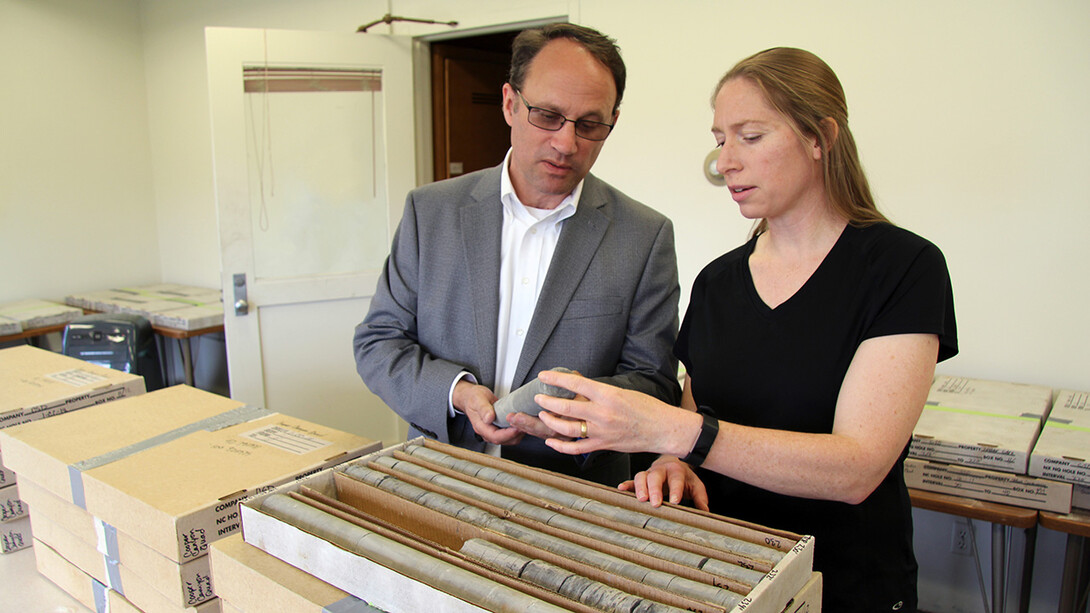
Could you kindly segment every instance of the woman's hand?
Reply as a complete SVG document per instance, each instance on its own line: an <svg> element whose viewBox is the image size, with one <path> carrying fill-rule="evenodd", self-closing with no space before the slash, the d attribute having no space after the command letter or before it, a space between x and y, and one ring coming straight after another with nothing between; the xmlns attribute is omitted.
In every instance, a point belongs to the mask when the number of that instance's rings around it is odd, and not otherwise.
<svg viewBox="0 0 1090 613"><path fill-rule="evenodd" d="M706 488L689 465L672 456L661 456L647 470L637 473L634 479L620 484L617 488L623 491L634 491L638 500L642 502L650 502L652 506L659 507L667 496L670 503L677 504L689 498L695 507L705 511L709 511L709 502Z"/></svg>
<svg viewBox="0 0 1090 613"><path fill-rule="evenodd" d="M569 400L540 394L534 400L546 410L539 415L542 422L557 433L576 439L569 441L553 438L546 439L546 445L562 453L577 454L606 449L624 452L648 452L664 454L683 455L691 449L699 432L702 418L695 413L671 406L645 394L619 388L572 374L549 371L539 373L540 381L574 391L578 397Z"/></svg>

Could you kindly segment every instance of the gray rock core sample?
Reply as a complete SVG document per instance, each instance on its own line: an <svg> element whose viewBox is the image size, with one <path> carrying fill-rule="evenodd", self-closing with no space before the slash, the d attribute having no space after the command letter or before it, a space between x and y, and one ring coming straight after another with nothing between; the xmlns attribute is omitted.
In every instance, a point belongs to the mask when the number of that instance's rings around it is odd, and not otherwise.
<svg viewBox="0 0 1090 613"><path fill-rule="evenodd" d="M541 394L568 399L575 398L575 393L561 387L546 384L535 378L497 401L494 405L496 417L493 424L499 427L510 427L506 417L512 413L519 412L536 416L543 410L534 400L536 394ZM550 370L566 373L572 373L575 371L562 367L556 367Z"/></svg>

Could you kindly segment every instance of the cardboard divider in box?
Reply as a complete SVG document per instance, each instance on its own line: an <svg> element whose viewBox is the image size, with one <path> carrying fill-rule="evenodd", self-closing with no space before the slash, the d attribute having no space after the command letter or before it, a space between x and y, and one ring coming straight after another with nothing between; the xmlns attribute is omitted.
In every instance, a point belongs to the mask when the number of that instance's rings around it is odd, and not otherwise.
<svg viewBox="0 0 1090 613"><path fill-rule="evenodd" d="M77 506L65 501L30 481L23 481L24 500L33 507L34 522L39 523L44 520L62 528L98 552L96 568L124 569L158 591L162 598L179 608L204 602L216 596L208 555L180 564L174 562L140 542L137 538L122 532ZM107 583L125 596L124 581Z"/></svg>
<svg viewBox="0 0 1090 613"><path fill-rule="evenodd" d="M0 554L4 554L30 547L32 543L32 530L30 516L25 516L8 522L0 523Z"/></svg>
<svg viewBox="0 0 1090 613"><path fill-rule="evenodd" d="M1031 456L1029 474L1090 487L1090 393L1064 389L1058 395Z"/></svg>
<svg viewBox="0 0 1090 613"><path fill-rule="evenodd" d="M113 590L83 570L47 543L35 538L34 547L37 568L40 573L82 604L95 611L115 613L166 613L177 609L142 609L124 596ZM221 609L219 599L214 599L197 606L180 609L186 613L219 613Z"/></svg>
<svg viewBox="0 0 1090 613"><path fill-rule="evenodd" d="M78 359L27 345L0 350L0 388L5 391L0 398L0 428L6 428L79 409L145 393L143 377L92 364Z"/></svg>
<svg viewBox="0 0 1090 613"><path fill-rule="evenodd" d="M952 464L958 464L1026 475L1029 457L1051 405L1052 391L1050 387L939 375L934 380L921 416L913 432L909 454L914 457Z"/></svg>
<svg viewBox="0 0 1090 613"><path fill-rule="evenodd" d="M380 447L380 443L300 419L247 406L220 396L181 385L136 397L0 431L0 443L12 468L62 499L71 502L179 564L206 555L209 543L239 529L238 501L356 457Z"/></svg>
<svg viewBox="0 0 1090 613"><path fill-rule="evenodd" d="M241 611L283 611L325 613L335 611L339 613L374 613L379 611L363 601L243 541L241 533L216 541L211 548L210 554L215 581L219 587L221 604L226 611L229 606Z"/></svg>
<svg viewBox="0 0 1090 613"><path fill-rule="evenodd" d="M979 500L1060 513L1069 513L1072 506L1072 485L1064 482L965 466L953 465L907 457L904 466L904 476L907 487L948 494Z"/></svg>
<svg viewBox="0 0 1090 613"><path fill-rule="evenodd" d="M515 590L539 605L579 611L591 610L550 590L498 572L460 553L464 543L481 539L520 555L643 598L692 611L750 611L779 613L812 575L813 539L670 505L654 509L619 491L418 438L254 499L242 505L244 540L380 608L392 611L410 611L439 601L454 611L490 610L490 606L463 591L463 585L484 581L490 590ZM526 527L555 540L557 534L597 559L606 554L613 560L641 565L640 576L607 570L610 563L602 564L534 545L494 526L475 525L417 504L348 475L358 467L405 457L399 451L417 452L421 447L497 467L523 480L537 482L600 503L646 513L647 517L680 522L681 532L657 537L709 565L713 554L720 569L727 565L744 578L715 576L705 567L672 562L620 545L636 537L645 551L656 548L651 529L614 530L602 539L602 527L620 528L617 522L601 521L584 533L561 529L476 499L471 503L481 512ZM446 571L470 573L457 582L419 574L416 568L400 567L400 560L360 555L282 520L268 505L285 499L265 501L278 494L309 498L310 504L384 538L395 546L422 552ZM740 556L710 544L688 546L678 535L702 530L743 542L743 551L762 551L736 563L723 562ZM718 588L737 586L746 580L753 584L732 593ZM564 507L553 502L541 504L550 511L560 511ZM447 498L467 500L465 495L445 490ZM492 486L495 492L514 495L511 488ZM578 520L579 511L564 509L562 513ZM406 476L405 483L421 485L426 482ZM668 585L658 582L665 573L671 573Z"/></svg>
<svg viewBox="0 0 1090 613"><path fill-rule="evenodd" d="M20 497L19 485L12 485L0 489L0 523L14 520L23 517L27 515L27 505Z"/></svg>
<svg viewBox="0 0 1090 613"><path fill-rule="evenodd" d="M166 597L157 589L146 582L130 568L104 559L101 553L95 547L44 516L36 514L33 518L34 526L34 540L44 544L98 583L122 596L140 610L146 613L173 613L190 612L211 602L215 602L215 598L206 599L195 607L177 603Z"/></svg>

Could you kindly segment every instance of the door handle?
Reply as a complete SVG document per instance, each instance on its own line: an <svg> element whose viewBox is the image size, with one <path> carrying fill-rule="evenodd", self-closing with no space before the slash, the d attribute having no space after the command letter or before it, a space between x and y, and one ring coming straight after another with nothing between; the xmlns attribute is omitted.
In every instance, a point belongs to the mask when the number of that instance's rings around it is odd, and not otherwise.
<svg viewBox="0 0 1090 613"><path fill-rule="evenodd" d="M233 275L234 299L234 310L236 316L244 316L248 314L249 310L249 305L247 295L246 277L245 273L237 273Z"/></svg>

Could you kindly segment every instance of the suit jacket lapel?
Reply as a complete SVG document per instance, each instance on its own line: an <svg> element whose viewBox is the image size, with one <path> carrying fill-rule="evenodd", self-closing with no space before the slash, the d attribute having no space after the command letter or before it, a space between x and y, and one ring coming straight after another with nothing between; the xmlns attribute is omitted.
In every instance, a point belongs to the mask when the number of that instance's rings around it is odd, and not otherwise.
<svg viewBox="0 0 1090 613"><path fill-rule="evenodd" d="M464 252L468 270L470 299L473 305L475 334L480 372L476 374L480 383L490 387L494 387L497 338L497 326L499 307L499 282L502 224L502 205L499 198L499 166L478 183L471 193L472 200L463 206L460 213L461 232Z"/></svg>
<svg viewBox="0 0 1090 613"><path fill-rule="evenodd" d="M610 223L606 198L600 182L591 175L587 175L579 204L575 215L563 222L564 226L545 280L514 376L514 386L520 385L537 374L528 372L538 358L561 318L595 255Z"/></svg>

